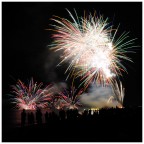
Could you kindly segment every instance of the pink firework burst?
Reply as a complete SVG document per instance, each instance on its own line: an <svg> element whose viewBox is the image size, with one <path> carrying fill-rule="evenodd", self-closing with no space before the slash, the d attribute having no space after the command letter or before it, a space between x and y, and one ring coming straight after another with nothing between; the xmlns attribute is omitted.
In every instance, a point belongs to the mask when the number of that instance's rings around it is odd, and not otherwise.
<svg viewBox="0 0 144 144"><path fill-rule="evenodd" d="M79 97L83 92L83 90L82 89L78 91L79 90L75 89L75 87L71 87L70 91L64 90L64 91L59 93L60 97L56 103L55 101L55 107L58 109L64 109L62 108L71 109L77 109L82 106L81 101L80 103Z"/></svg>
<svg viewBox="0 0 144 144"><path fill-rule="evenodd" d="M41 83L37 84L37 82L34 83L33 79L31 79L28 85L26 85L20 80L18 80L17 84L12 86L13 91L11 92L14 93L10 96L12 96L12 103L14 103L16 104L15 108L17 109L21 109L34 110L37 108L44 108L48 106L48 102L51 101L51 98L53 94L52 89L53 88L52 85L49 85L44 88L41 88L43 84Z"/></svg>

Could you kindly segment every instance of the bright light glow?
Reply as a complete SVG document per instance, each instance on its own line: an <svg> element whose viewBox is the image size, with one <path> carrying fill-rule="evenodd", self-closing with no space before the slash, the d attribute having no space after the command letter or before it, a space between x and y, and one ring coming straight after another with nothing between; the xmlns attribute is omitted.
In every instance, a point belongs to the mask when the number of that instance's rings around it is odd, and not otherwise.
<svg viewBox="0 0 144 144"><path fill-rule="evenodd" d="M115 41L115 36L118 29L113 29L113 26L108 23L108 18L104 20L103 16L97 16L90 13L79 18L75 10L76 19L67 9L69 14L73 21L71 23L69 20L55 16L56 17L51 19L58 24L52 25L55 29L51 29L57 33L52 35L54 41L51 47L56 51L62 51L62 60L60 63L66 62L70 63L66 71L67 73L68 69L70 73L68 76L72 75L75 78L82 77L82 80L86 87L90 84L90 82L95 80L99 82L105 82L103 83L111 82L113 77L121 74L121 71L126 71L126 69L121 63L121 59L132 61L124 54L127 53L127 45L129 49L133 43L134 39L128 41L124 41L128 38L128 33L124 33Z"/></svg>

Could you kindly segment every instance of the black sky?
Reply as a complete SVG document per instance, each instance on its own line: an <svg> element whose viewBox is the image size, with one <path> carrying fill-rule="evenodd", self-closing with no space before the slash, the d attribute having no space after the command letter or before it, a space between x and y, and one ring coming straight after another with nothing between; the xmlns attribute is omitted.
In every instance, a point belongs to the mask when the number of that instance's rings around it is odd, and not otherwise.
<svg viewBox="0 0 144 144"><path fill-rule="evenodd" d="M133 59L134 63L124 63L128 70L128 74L123 73L123 78L121 78L122 81L126 90L126 94L124 104L131 106L142 105L142 3L140 2L76 2L50 2L40 2L42 3L34 2L3 2L2 5L2 80L3 98L6 98L5 94L9 93L10 89L9 87L11 84L15 84L15 80L20 79L25 82L32 77L37 81L46 83L53 82L48 78L52 76L46 72L44 66L47 59L47 47L51 42L51 37L50 39L51 32L44 29L50 28L50 19L53 15L57 15L65 18L69 18L68 13L65 8L67 8L72 12L74 7L79 15L83 15L83 9L91 12L96 9L99 13L104 15L104 18L109 17L110 22L114 19L113 23L116 27L120 22L120 28L117 34L118 35L122 34L123 31L130 31L129 38L138 38L134 44L141 46L135 49L136 53L128 55ZM55 68L52 70L57 74L57 78L54 78L54 82L59 82L65 80L64 69L62 68L59 69Z"/></svg>

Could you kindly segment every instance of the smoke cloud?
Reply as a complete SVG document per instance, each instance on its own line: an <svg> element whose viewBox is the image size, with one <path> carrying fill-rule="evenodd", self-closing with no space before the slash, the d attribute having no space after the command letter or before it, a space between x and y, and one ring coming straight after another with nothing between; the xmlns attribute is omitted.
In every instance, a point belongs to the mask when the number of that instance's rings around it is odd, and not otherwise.
<svg viewBox="0 0 144 144"><path fill-rule="evenodd" d="M119 105L117 101L114 97L114 94L111 86L109 85L105 87L101 85L96 84L92 84L89 89L88 92L89 93L85 93L80 96L80 100L83 104L84 105L87 107L92 108L96 108L111 107L115 107Z"/></svg>
<svg viewBox="0 0 144 144"><path fill-rule="evenodd" d="M60 82L58 83L54 83L53 86L53 93L57 93L61 92L65 89L67 89L67 84L64 82Z"/></svg>
<svg viewBox="0 0 144 144"><path fill-rule="evenodd" d="M58 52L56 53L53 52L48 49L47 50L44 55L46 56L44 57L46 57L44 66L45 74L47 76L45 76L47 79L47 81L57 81L58 77L56 70L56 67L59 61L59 56L60 54Z"/></svg>

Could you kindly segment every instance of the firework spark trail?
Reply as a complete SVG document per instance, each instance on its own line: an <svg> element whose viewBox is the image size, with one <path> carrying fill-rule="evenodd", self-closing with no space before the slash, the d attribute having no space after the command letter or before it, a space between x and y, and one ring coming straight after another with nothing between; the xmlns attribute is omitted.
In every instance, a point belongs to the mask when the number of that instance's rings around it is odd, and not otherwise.
<svg viewBox="0 0 144 144"><path fill-rule="evenodd" d="M78 109L81 105L82 107L81 101L80 103L79 97L83 92L83 90L82 89L78 91L79 90L75 89L75 87L71 87L70 91L64 90L64 92L60 92L59 95L59 97L62 99L58 99L60 100L55 103L57 104L55 104L58 109L64 108L73 109Z"/></svg>
<svg viewBox="0 0 144 144"><path fill-rule="evenodd" d="M52 85L49 85L42 89L41 86L42 88L42 83L38 84L36 83L38 82L34 83L33 79L31 79L28 86L25 85L22 81L18 80L17 84L12 86L13 91L11 92L14 94L11 94L12 98L12 103L14 103L16 104L15 108L20 109L24 109L35 110L37 108L44 108L48 106L48 101L51 101L52 93L53 95L52 89Z"/></svg>
<svg viewBox="0 0 144 144"><path fill-rule="evenodd" d="M55 28L50 30L52 30L55 32L52 36L54 40L51 46L53 50L58 51L62 50L62 59L60 64L68 61L69 65L66 71L70 71L68 76L72 76L75 78L82 77L82 85L84 82L85 88L93 81L103 83L107 83L112 82L114 76L121 75L121 71L126 71L126 69L121 62L122 59L130 61L132 60L126 56L126 53L131 52L129 48L135 47L133 44L135 39L128 40L128 33L124 32L116 41L115 36L117 32L118 28L113 30L113 26L108 23L108 18L104 20L103 16L94 16L90 13L86 18L86 16L78 18L76 11L75 10L76 18L67 10L71 18L72 18L72 22L66 19L55 16L56 17L51 19L56 22L56 25L51 25Z"/></svg>
<svg viewBox="0 0 144 144"><path fill-rule="evenodd" d="M120 106L118 107L122 108L123 107L123 103L125 92L125 88L123 88L121 81L119 85L116 80L115 82L112 86L112 88L114 95L114 99L115 97Z"/></svg>

